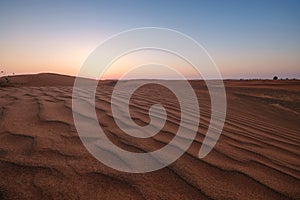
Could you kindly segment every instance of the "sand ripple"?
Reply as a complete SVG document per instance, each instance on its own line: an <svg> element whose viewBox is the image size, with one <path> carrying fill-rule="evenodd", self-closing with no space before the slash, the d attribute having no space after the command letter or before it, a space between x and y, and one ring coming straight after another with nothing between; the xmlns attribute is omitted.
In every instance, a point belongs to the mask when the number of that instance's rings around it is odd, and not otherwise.
<svg viewBox="0 0 300 200"><path fill-rule="evenodd" d="M76 132L72 116L71 104L72 86L16 87L0 88L0 198L9 199L300 199L300 110L299 102L300 96L299 83L290 82L292 90L287 86L266 85L258 82L249 86L245 83L239 85L235 82L226 82L228 99L228 115L223 133L215 148L205 159L199 160L197 155L206 132L210 116L210 103L207 91L202 83L195 81L191 84L195 87L200 102L201 114L201 120L197 137L186 153L172 165L158 171L144 174L131 174L119 172L107 167L92 157L83 146ZM180 111L176 108L178 104L172 93L157 88L153 86L142 88L136 92L131 101L131 110L133 119L137 124L144 125L149 124L148 109L153 103L162 102L166 108L168 115L167 123L160 133L151 138L143 139L133 138L120 131L113 119L110 107L110 96L114 85L110 82L100 87L96 96L97 114L100 120L100 124L110 139L117 145L129 151L136 152L144 152L161 148L171 140L178 129Z"/></svg>

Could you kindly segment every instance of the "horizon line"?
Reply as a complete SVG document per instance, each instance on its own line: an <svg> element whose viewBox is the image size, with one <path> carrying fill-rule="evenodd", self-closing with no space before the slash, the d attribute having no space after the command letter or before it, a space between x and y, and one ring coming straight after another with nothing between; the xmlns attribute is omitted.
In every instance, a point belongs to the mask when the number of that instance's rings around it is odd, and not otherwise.
<svg viewBox="0 0 300 200"><path fill-rule="evenodd" d="M12 77L17 76L44 75L42 74L47 75L45 74L51 75L66 76L72 78L81 78L88 79L94 81L120 81L139 80L158 80L173 81L190 80L188 81L199 80L203 81L210 80L224 80L222 81L231 80L273 80L274 77L277 76L278 80L300 80L300 78L296 77L290 78L292 77L280 77L277 75L275 75L271 78L261 78L257 77L245 78L246 77L232 78L214 79L215 78L208 79L190 78L182 79L162 78L139 78L119 79L110 78L100 79L95 79L87 77L81 77L73 75L65 74L54 72L38 72L34 73L20 73L16 74L16 73L7 74L3 73L3 75L0 75L0 77L8 76Z"/></svg>

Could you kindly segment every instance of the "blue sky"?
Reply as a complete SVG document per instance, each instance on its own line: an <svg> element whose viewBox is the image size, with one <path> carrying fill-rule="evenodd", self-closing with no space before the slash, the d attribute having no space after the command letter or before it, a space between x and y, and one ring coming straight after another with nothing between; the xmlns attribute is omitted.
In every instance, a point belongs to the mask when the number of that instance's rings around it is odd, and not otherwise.
<svg viewBox="0 0 300 200"><path fill-rule="evenodd" d="M92 50L104 40L114 34L128 29L147 26L163 27L177 30L191 36L205 47L218 65L222 74L226 78L269 78L276 74L280 77L300 77L300 1L173 1L65 1L54 0L50 1L0 1L0 66L9 72L21 73L54 72L75 75L81 65Z"/></svg>

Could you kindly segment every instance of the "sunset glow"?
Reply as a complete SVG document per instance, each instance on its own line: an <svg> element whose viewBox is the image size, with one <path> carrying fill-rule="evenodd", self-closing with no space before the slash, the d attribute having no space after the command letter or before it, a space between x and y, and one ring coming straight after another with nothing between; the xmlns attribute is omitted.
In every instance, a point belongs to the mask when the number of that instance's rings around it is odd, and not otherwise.
<svg viewBox="0 0 300 200"><path fill-rule="evenodd" d="M109 37L122 31L138 27L151 26L170 28L187 34L203 45L213 58L224 78L270 78L275 74L281 77L300 78L300 37L300 5L299 1L271 1L243 2L237 1L221 2L191 1L187 3L168 1L152 3L145 1L132 1L128 2L118 1L111 2L93 1L82 2L64 1L1 1L0 6L0 63L1 69L9 73L23 74L29 73L52 72L71 75L76 75L80 67L95 48ZM112 70L105 75L106 78L119 78L124 71L133 64L137 64L138 60L132 57L124 58L117 62L118 70ZM185 66L177 60L170 61L179 68L187 70ZM186 70L188 76L193 77L192 73ZM163 78L171 78L166 74ZM182 11L185 15L179 15Z"/></svg>

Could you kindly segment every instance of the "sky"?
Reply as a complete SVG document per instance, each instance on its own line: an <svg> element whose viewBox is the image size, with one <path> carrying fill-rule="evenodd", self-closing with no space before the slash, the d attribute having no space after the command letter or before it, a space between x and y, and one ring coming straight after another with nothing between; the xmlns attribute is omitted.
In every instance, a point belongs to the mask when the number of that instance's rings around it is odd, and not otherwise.
<svg viewBox="0 0 300 200"><path fill-rule="evenodd" d="M0 69L8 73L25 74L30 73L51 72L70 75L77 75L78 71L89 55L95 48L108 38L125 30L142 27L159 27L173 29L190 36L202 45L210 54L224 78L271 78L275 75L281 78L300 78L300 1L255 0L251 1L242 0L238 1L167 1L126 0L120 1L72 1L62 0L40 1L26 0L22 1L8 0L0 2ZM135 60L134 56L130 56L119 63L119 70L112 70L107 74L107 78L118 78L126 67L125 61L130 64L130 60ZM179 60L176 64L181 65Z"/></svg>

